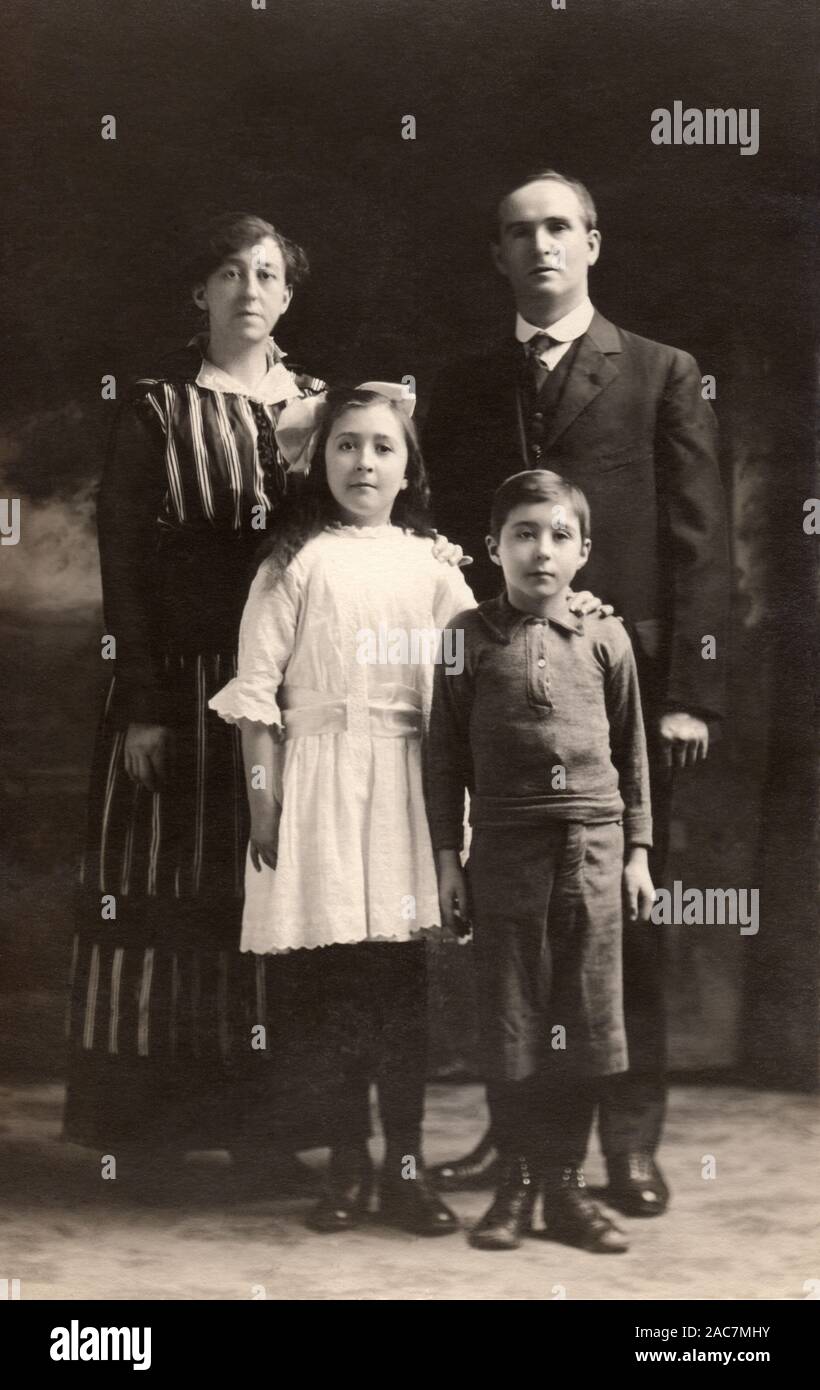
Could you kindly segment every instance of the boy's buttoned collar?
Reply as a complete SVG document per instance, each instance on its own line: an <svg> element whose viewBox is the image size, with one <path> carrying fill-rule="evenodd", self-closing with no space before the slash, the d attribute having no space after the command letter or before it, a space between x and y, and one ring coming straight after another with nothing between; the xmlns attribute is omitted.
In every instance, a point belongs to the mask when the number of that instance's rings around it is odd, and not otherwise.
<svg viewBox="0 0 820 1390"><path fill-rule="evenodd" d="M505 591L496 598L479 605L478 614L495 639L508 644L517 628L528 621L539 621L538 617L515 608L510 602ZM583 620L570 612L568 607L565 617L550 615L542 621L549 621L552 625L573 633L582 634L584 630Z"/></svg>

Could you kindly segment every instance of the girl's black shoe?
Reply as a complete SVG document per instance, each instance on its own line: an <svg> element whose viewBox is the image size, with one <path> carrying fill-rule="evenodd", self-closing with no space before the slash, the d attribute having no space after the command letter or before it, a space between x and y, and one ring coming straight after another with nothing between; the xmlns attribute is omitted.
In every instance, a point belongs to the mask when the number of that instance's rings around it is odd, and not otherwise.
<svg viewBox="0 0 820 1390"><path fill-rule="evenodd" d="M374 1184L374 1172L368 1149L360 1148L332 1150L324 1193L305 1221L311 1230L321 1233L329 1233L353 1229L360 1225L366 1216Z"/></svg>

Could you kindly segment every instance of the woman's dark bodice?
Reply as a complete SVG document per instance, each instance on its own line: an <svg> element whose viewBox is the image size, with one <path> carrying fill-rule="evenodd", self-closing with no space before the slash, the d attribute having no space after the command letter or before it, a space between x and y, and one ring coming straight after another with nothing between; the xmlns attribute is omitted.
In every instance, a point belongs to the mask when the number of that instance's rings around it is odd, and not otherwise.
<svg viewBox="0 0 820 1390"><path fill-rule="evenodd" d="M116 701L119 720L166 723L167 713L161 673L165 654L234 651L241 613L259 545L264 540L288 480L272 431L285 398L318 393L325 383L277 363L275 380L282 383L283 402L261 403L240 394L213 390L196 383L203 358L198 350L187 349L160 375L140 381L119 410L100 489L98 523L106 633L116 638Z"/></svg>

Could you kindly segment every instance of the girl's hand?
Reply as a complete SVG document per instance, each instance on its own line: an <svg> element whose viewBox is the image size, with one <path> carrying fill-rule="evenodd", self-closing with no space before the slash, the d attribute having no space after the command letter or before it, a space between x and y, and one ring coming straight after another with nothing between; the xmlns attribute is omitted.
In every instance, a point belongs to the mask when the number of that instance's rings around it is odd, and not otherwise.
<svg viewBox="0 0 820 1390"><path fill-rule="evenodd" d="M158 790L166 780L170 770L173 747L173 735L169 727L133 722L127 728L124 746L124 763L127 774L135 782L153 792Z"/></svg>
<svg viewBox="0 0 820 1390"><path fill-rule="evenodd" d="M577 616L585 616L597 612L598 616L602 618L614 615L614 607L610 604L603 604L600 599L589 591L581 591L577 593L570 591L567 598L570 611ZM624 621L619 616L617 621Z"/></svg>
<svg viewBox="0 0 820 1390"><path fill-rule="evenodd" d="M281 816L281 804L274 802L272 808L262 817L252 819L249 847L251 862L256 871L260 873L263 862L270 870L275 870L277 865L279 828Z"/></svg>
<svg viewBox="0 0 820 1390"><path fill-rule="evenodd" d="M458 852L454 850L443 850L438 853L437 858L438 886L442 923L446 933L453 939L462 940L469 936L470 929L467 880L460 863Z"/></svg>
<svg viewBox="0 0 820 1390"><path fill-rule="evenodd" d="M432 551L433 557L443 563L448 563L453 566L464 567L473 563L473 557L465 555L461 546L450 542L445 535L437 534Z"/></svg>
<svg viewBox="0 0 820 1390"><path fill-rule="evenodd" d="M623 870L623 888L627 911L628 920L633 923L638 921L649 922L654 899L654 889L648 867L648 853L645 847L637 846L632 848Z"/></svg>

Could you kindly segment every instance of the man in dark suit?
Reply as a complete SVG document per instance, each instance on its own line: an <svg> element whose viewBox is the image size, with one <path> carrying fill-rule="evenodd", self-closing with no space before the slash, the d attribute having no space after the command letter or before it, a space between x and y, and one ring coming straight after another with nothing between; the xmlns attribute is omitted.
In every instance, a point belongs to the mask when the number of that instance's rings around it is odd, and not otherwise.
<svg viewBox="0 0 820 1390"><path fill-rule="evenodd" d="M469 579L480 601L498 591L498 572L488 560L485 543L492 494L504 478L526 466L552 469L578 484L590 500L593 542L584 583L623 616L635 648L652 764L653 880L660 883L668 840L672 768L692 765L708 753L709 723L723 714L729 575L724 500L716 459L716 426L695 361L687 353L619 329L596 311L588 298L588 273L601 253L595 206L586 187L550 169L526 179L501 201L492 249L495 266L509 282L517 310L515 332L488 353L450 363L436 381L424 436L437 524L475 558ZM631 1214L656 1215L666 1208L669 1192L655 1160L666 1105L665 1038L659 927L627 925L624 931L624 989L630 1072L608 1080L599 1096L599 1127L613 1203ZM438 1181L447 1189L484 1182L495 1160L491 1129L473 1153L438 1168Z"/></svg>

